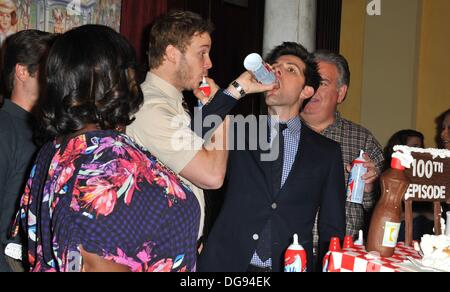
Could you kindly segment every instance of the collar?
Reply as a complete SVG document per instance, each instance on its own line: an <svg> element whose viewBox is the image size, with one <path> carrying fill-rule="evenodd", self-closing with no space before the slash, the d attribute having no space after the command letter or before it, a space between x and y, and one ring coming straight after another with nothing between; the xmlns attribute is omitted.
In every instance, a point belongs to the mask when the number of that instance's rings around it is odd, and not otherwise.
<svg viewBox="0 0 450 292"><path fill-rule="evenodd" d="M152 86L157 88L161 91L170 99L172 99L178 102L182 103L183 99L183 94L171 84L157 75L151 72L148 72L147 75L146 79L142 86L143 91L145 91L148 86Z"/></svg>
<svg viewBox="0 0 450 292"><path fill-rule="evenodd" d="M338 129L342 127L343 121L342 117L341 116L340 112L336 112L335 115L335 119L334 123L329 126L325 129L324 129L322 133L323 133L334 130L334 129Z"/></svg>
<svg viewBox="0 0 450 292"><path fill-rule="evenodd" d="M14 103L9 99L5 99L4 102L2 109L7 112L16 117L23 120L28 120L31 116L32 118L32 114L22 108L16 104Z"/></svg>
<svg viewBox="0 0 450 292"><path fill-rule="evenodd" d="M291 133L295 135L299 135L300 134L302 125L301 120L299 116L296 117L282 124L287 124L287 128ZM278 119L274 118L271 116L270 115L268 119L270 128L273 129L277 127L280 122Z"/></svg>

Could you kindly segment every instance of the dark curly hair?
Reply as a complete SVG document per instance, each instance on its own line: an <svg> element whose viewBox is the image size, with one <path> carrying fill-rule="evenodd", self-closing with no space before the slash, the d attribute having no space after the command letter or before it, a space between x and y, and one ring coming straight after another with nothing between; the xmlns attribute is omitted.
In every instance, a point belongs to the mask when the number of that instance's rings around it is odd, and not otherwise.
<svg viewBox="0 0 450 292"><path fill-rule="evenodd" d="M304 72L305 80L305 86L311 86L316 92L319 87L321 80L318 70L317 64L313 57L313 55L306 50L303 46L298 43L292 42L284 42L284 43L276 47L270 52L266 58L266 60L269 64L273 64L282 56L288 55L292 55L297 57L305 63L305 68Z"/></svg>
<svg viewBox="0 0 450 292"><path fill-rule="evenodd" d="M49 54L46 67L47 85L42 104L44 126L51 138L71 134L82 129L88 124L95 124L104 131L129 126L134 120L133 116L139 109L143 102L143 95L135 75L137 65L135 51L125 38L112 29L105 26L95 25L85 25L70 31L61 36L54 44Z"/></svg>

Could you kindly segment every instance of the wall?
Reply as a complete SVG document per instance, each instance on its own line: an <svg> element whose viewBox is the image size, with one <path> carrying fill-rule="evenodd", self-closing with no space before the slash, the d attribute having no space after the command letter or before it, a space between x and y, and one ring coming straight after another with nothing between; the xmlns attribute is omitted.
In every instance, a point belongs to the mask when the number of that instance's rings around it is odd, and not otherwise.
<svg viewBox="0 0 450 292"><path fill-rule="evenodd" d="M372 131L382 144L386 143L391 134L401 129L408 128L418 129L425 134L427 147L435 147L436 126L433 120L450 106L450 88L443 86L450 81L450 58L448 54L450 50L450 0L382 0L382 16L367 16L366 11L367 0L345 0L343 4L341 43L341 52L348 58L352 72L352 83L348 98L340 109L345 117L362 124Z"/></svg>
<svg viewBox="0 0 450 292"><path fill-rule="evenodd" d="M366 16L365 29L363 72L361 123L367 126L384 145L394 132L407 128L415 128L415 117L417 90L417 79L418 51L420 20L420 0L382 0L382 16Z"/></svg>
<svg viewBox="0 0 450 292"><path fill-rule="evenodd" d="M364 42L365 24L365 9L366 5L365 1L357 0L343 0L342 5L341 42L340 53L347 57L351 71L351 84L346 101L341 105L339 109L343 116L359 124L361 120L361 107L362 87L363 65Z"/></svg>
<svg viewBox="0 0 450 292"><path fill-rule="evenodd" d="M434 139L436 131L436 126L434 122L436 117L450 107L450 66L450 1L446 0L423 0L422 21L420 54L418 84L417 110L415 113L417 125L417 129L426 134L427 147L435 147Z"/></svg>

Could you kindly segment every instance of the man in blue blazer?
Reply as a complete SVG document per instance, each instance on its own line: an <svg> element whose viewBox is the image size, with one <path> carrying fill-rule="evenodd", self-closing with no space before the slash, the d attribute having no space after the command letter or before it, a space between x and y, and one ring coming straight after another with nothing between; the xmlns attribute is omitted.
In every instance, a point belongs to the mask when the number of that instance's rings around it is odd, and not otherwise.
<svg viewBox="0 0 450 292"><path fill-rule="evenodd" d="M323 256L327 250L330 239L335 236L343 238L345 234L345 187L340 145L314 132L301 122L299 113L304 101L312 97L321 80L317 70L317 65L307 50L297 43L283 43L270 53L268 61L272 66L278 80L279 86L265 95L269 115L267 119L259 119L266 130L260 132L256 136L251 126L246 128L245 150L230 150L224 205L207 241L199 260L199 270L205 272L282 272L284 253L291 243L294 234L298 234L308 256L308 270L313 272L313 238L312 231L316 216L319 212L319 254ZM268 143L258 143L256 150L251 150L254 139ZM238 83L234 85L244 94ZM277 157L270 159L276 151Z"/></svg>

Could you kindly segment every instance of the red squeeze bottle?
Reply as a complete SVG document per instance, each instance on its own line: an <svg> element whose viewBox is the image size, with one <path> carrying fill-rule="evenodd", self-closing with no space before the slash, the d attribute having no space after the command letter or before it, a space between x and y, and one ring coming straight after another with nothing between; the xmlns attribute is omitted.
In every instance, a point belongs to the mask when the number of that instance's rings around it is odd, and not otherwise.
<svg viewBox="0 0 450 292"><path fill-rule="evenodd" d="M207 82L205 77L203 77L203 80L199 88L203 94L207 97L210 97L211 93L211 88L209 84Z"/></svg>
<svg viewBox="0 0 450 292"><path fill-rule="evenodd" d="M343 248L346 249L355 247L354 246L353 237L351 236L346 236L344 240Z"/></svg>
<svg viewBox="0 0 450 292"><path fill-rule="evenodd" d="M372 252L379 252L382 257L390 257L394 254L400 228L401 222L402 206L402 202L410 182L404 172L405 168L401 163L400 159L393 157L391 165L391 169L387 170L381 177L382 195L374 211L369 231L367 246L367 251Z"/></svg>
<svg viewBox="0 0 450 292"><path fill-rule="evenodd" d="M330 256L332 252L336 252L341 251L340 240L339 238L335 237L334 236L331 240L329 248L329 250L325 256L323 260L323 272L327 272L329 263Z"/></svg>
<svg viewBox="0 0 450 292"><path fill-rule="evenodd" d="M303 247L299 244L298 236L296 233L294 236L294 240L293 244L289 247L285 254L285 264L284 268L285 272L306 272L307 270L307 256L306 252Z"/></svg>

